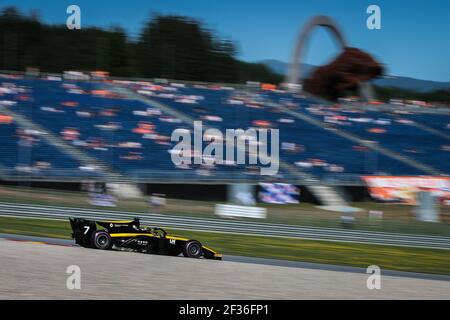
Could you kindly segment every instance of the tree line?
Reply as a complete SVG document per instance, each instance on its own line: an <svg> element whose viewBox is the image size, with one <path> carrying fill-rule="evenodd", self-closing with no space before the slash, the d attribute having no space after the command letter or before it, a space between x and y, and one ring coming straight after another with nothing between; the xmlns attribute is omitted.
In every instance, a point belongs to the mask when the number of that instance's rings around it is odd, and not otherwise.
<svg viewBox="0 0 450 320"><path fill-rule="evenodd" d="M102 28L88 27L77 30L70 30L64 25L51 25L41 22L37 14L22 15L15 7L7 7L0 12L0 69L24 71L28 67L35 67L44 72L62 72L66 70L108 70L112 76L126 77L162 78L197 81L240 83L251 81L278 83L282 81L282 76L274 73L262 64L250 63L239 60L237 46L233 41L219 38L214 31L209 29L197 20L186 17L170 15L154 15L146 22L137 39L131 39L121 27Z"/></svg>

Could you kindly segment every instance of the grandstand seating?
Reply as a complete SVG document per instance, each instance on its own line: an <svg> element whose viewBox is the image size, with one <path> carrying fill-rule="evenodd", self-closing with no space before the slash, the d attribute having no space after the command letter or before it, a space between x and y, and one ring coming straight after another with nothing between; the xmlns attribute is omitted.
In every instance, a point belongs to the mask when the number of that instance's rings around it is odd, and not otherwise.
<svg viewBox="0 0 450 320"><path fill-rule="evenodd" d="M25 133L21 133L22 137L26 136L27 138L19 138L19 128L13 123L9 124L0 124L1 153L0 160L0 169L5 174L10 176L21 175L33 177L57 177L72 176L79 177L97 175L97 173L83 169L83 165L69 156L63 153L55 147L43 141L36 135Z"/></svg>
<svg viewBox="0 0 450 320"><path fill-rule="evenodd" d="M420 175L424 172L378 152L372 151L334 133L333 127L349 132L362 139L374 141L386 148L433 167L447 174L450 172L450 153L447 148L450 142L445 138L407 124L405 120L417 121L442 132L449 132L450 117L426 114L397 115L374 111L358 111L350 109L321 106L314 100L285 93L267 92L250 95L228 88L172 85L154 86L144 83L128 82L126 86L194 119L203 121L204 126L214 127L224 131L228 129L245 129L262 126L280 129L281 159L299 169L320 177L343 174L367 175L380 174L403 175ZM176 167L171 161L169 152L176 144L169 139L176 128L192 129L190 125L156 107L151 107L143 102L109 91L100 83L0 78L0 85L11 90L4 90L0 96L0 103L11 101L17 104L7 107L21 114L117 171L132 177L151 177L157 174L162 176L182 174L186 178L194 178L203 175L240 179L254 176L254 169L243 166L229 165ZM16 123L0 124L0 136L2 140L0 158L0 169L18 172L24 161L28 161L28 166L41 166L40 174L58 170L71 170L81 177L90 173L80 169L84 165L40 138L31 148L22 146L17 135L19 128ZM263 101L277 102L327 124L327 129L287 115L272 107ZM50 164L50 168L45 169L45 163Z"/></svg>
<svg viewBox="0 0 450 320"><path fill-rule="evenodd" d="M421 162L448 174L450 171L450 141L442 136L434 135L420 127L414 126L415 122L440 131L450 133L450 119L449 115L423 114L403 114L337 107L312 104L304 98L293 97L292 101L298 104L297 111L305 113L325 123L331 124L335 127L355 135L363 139L376 142L381 146L393 151L399 154ZM403 175L407 172L400 171Z"/></svg>
<svg viewBox="0 0 450 320"><path fill-rule="evenodd" d="M312 172L316 175L330 174L329 168L343 167L345 173L358 174L387 174L410 175L425 174L419 170L406 165L396 160L388 158L380 153L364 149L344 138L338 136L329 131L313 125L299 119L293 119L276 111L269 107L262 105L257 106L256 101L252 108L242 104L227 104L228 97L227 90L215 90L196 88L180 88L179 94L185 96L200 96L206 98L197 104L175 102L174 99L162 98L157 96L151 97L167 104L196 118L202 118L206 114L212 116L218 116L222 118L223 122L210 122L209 124L224 130L232 126L245 129L254 126L253 120L264 119L280 129L280 143L291 143L301 147L302 152L282 151L281 158L292 164L306 162L312 162L318 165L312 167ZM295 120L290 123L280 123L280 119ZM309 105L309 101L302 100Z"/></svg>

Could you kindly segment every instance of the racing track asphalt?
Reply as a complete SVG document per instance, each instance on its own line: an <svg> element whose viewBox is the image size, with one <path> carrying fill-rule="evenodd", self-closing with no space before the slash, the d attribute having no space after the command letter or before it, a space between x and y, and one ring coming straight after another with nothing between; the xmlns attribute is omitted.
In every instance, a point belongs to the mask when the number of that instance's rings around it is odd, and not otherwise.
<svg viewBox="0 0 450 320"><path fill-rule="evenodd" d="M320 270L324 270L345 272L366 274L366 270L362 268L338 265L313 263L297 261L282 260L262 258L241 256L225 255L222 260L226 261L266 265L285 267L300 268ZM41 237L0 233L0 238L21 241L40 242L50 244L66 246L76 246L73 240L68 240L64 239ZM382 274L400 277L405 277L421 279L450 281L450 276L444 275L420 273L396 271L394 270L384 270Z"/></svg>
<svg viewBox="0 0 450 320"><path fill-rule="evenodd" d="M199 260L124 252L90 250L75 246L67 240L5 235L0 235L4 239L0 239L0 299L253 299L429 299L448 299L450 295L450 277L389 272L382 271L381 290L368 290L366 286L367 275L361 269L242 257L226 256L224 261ZM66 285L67 276L66 270L69 265L78 265L81 269L81 290L67 290Z"/></svg>

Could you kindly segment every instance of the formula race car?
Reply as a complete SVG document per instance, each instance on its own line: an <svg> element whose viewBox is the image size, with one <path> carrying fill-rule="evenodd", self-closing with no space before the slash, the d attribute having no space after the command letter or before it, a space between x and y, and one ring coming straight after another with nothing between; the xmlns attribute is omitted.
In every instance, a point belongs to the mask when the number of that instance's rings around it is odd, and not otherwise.
<svg viewBox="0 0 450 320"><path fill-rule="evenodd" d="M160 228L141 227L139 219L127 221L95 221L76 218L69 218L73 233L72 236L77 244L84 247L103 250L116 249L124 249L146 253L163 254L177 256L182 254L186 257L193 258L199 258L203 257L209 259L222 260L222 255L211 249L203 245L198 241L170 235L164 230Z"/></svg>

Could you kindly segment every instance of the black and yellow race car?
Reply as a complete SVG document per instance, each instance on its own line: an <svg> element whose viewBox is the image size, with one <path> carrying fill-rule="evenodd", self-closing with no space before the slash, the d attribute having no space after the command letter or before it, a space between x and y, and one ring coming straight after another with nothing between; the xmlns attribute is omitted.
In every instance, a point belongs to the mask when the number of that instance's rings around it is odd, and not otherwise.
<svg viewBox="0 0 450 320"><path fill-rule="evenodd" d="M186 257L193 258L199 258L203 257L209 259L222 260L222 255L211 249L203 245L198 241L170 235L163 228L141 227L139 219L124 221L96 221L77 218L69 218L73 233L72 237L78 245L85 247L103 250L116 249L124 249L146 253L163 254L177 256L182 254Z"/></svg>

